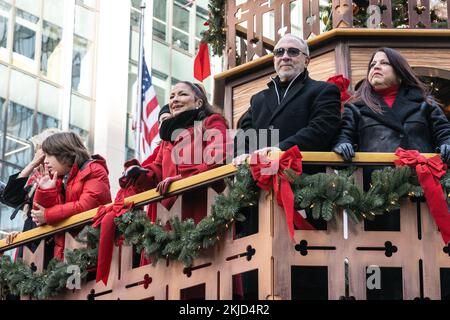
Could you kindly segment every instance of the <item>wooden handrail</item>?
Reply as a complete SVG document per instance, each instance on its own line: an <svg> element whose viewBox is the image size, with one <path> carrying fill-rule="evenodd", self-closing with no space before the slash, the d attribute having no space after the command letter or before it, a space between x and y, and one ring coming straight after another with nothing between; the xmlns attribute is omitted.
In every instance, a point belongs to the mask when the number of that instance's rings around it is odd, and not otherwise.
<svg viewBox="0 0 450 320"><path fill-rule="evenodd" d="M125 203L133 202L138 206L161 200L161 199L182 193L188 190L212 183L235 174L237 170L231 163L175 182L171 184L167 195L162 196L154 189L126 198ZM21 233L17 236L13 243L8 245L5 239L0 240L0 252L7 251L33 241L42 239L50 235L88 224L96 214L98 209L96 208L85 212L77 214L55 225L51 226L47 225ZM371 153L357 152L351 164L360 165L380 165L391 164L398 158L392 153ZM340 156L333 152L302 152L302 160L305 164L342 165L347 165ZM432 153L422 154L427 158L437 155ZM280 157L280 153L273 153L270 158Z"/></svg>

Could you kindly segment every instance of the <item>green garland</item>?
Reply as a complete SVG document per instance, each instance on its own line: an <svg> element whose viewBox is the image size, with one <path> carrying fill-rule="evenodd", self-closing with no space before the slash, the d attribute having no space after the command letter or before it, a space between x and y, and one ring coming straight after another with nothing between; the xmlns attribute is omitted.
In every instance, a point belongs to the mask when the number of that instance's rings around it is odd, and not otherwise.
<svg viewBox="0 0 450 320"><path fill-rule="evenodd" d="M236 221L245 221L244 216L240 213L241 208L255 206L259 197L259 190L253 179L248 164L238 168L235 178L225 180L229 188L229 193L218 195L212 207L211 215L205 218L197 225L190 219L182 221L177 217L170 219L171 230L167 231L159 219L156 223L150 223L144 211L136 210L127 213L115 219L119 233L123 235L126 244L133 245L138 253L142 251L155 263L161 258L181 261L187 267L191 266L201 250L213 247L226 230ZM360 189L356 184L352 175L355 169L351 168L339 171L335 174L322 173L296 176L291 170L284 171L292 182L296 209L310 209L313 219L322 218L327 221L334 220L341 209L345 209L353 222L358 223L363 219L372 219L377 215L382 215L399 207L399 199L407 197L423 198L423 191L419 184L415 170L408 167L394 168L390 167L372 172L372 185L367 192ZM44 273L33 273L30 267L20 260L13 264L8 256L0 258L0 298L5 298L7 294L26 296L41 299L57 296L65 287L69 276L66 272L68 265L79 265L81 272L81 278L85 279L89 269L95 267L98 255L99 229L88 228L76 239L87 244L87 248L71 251L67 250L65 254L67 262L52 260ZM447 197L447 202L450 202L450 172L439 180Z"/></svg>
<svg viewBox="0 0 450 320"><path fill-rule="evenodd" d="M86 227L77 238L77 241L87 244L87 248L80 249L76 249L72 251L66 250L65 254L66 262L62 262L53 258L44 272L40 273L34 272L23 260L19 259L14 263L9 256L4 256L0 258L0 299L6 299L8 295L23 296L28 296L38 299L46 299L58 295L67 286L67 281L71 274L67 273L68 267L72 265L77 265L80 269L80 275L81 279L85 279L88 273L89 268L97 264L98 251L98 247L100 231L91 227Z"/></svg>
<svg viewBox="0 0 450 320"><path fill-rule="evenodd" d="M181 221L177 216L169 220L171 228L169 232L159 220L155 223L151 223L144 212L138 210L129 212L115 219L120 233L124 235L126 244L135 246L138 253L143 249L147 257L155 263L161 258L166 258L183 262L185 266L191 266L201 250L214 246L224 232L236 221L245 221L244 217L240 212L240 208L257 205L259 190L252 178L248 165L238 167L237 173L234 180L227 179L226 182L229 188L229 193L218 195L212 207L211 215L206 217L196 225L192 219Z"/></svg>
<svg viewBox="0 0 450 320"><path fill-rule="evenodd" d="M209 13L209 17L207 22L208 30L201 32L202 37L202 41L203 41L211 45L214 55L222 56L226 43L225 20L226 13L225 12L225 0L210 0L208 5Z"/></svg>

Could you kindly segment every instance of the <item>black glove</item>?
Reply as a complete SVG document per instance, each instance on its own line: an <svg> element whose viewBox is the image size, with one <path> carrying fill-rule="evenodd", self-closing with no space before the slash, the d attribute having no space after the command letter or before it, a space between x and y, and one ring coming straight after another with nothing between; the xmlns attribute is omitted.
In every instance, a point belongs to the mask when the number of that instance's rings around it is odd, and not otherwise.
<svg viewBox="0 0 450 320"><path fill-rule="evenodd" d="M338 154L347 162L351 162L352 159L355 155L354 149L351 143L342 143L337 145L333 148L333 151Z"/></svg>
<svg viewBox="0 0 450 320"><path fill-rule="evenodd" d="M134 179L138 177L142 174L149 172L149 170L141 167L139 166L132 166L125 171L124 176L125 177L129 179Z"/></svg>
<svg viewBox="0 0 450 320"><path fill-rule="evenodd" d="M439 147L440 151L440 155L443 162L445 163L449 163L450 161L450 145L448 144L444 144Z"/></svg>

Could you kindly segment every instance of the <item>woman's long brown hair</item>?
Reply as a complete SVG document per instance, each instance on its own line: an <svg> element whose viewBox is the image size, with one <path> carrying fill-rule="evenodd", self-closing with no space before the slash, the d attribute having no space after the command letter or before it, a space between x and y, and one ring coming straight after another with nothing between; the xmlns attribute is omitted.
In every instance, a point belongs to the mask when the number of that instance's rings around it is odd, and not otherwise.
<svg viewBox="0 0 450 320"><path fill-rule="evenodd" d="M357 102L361 102L368 106L373 111L376 113L382 113L379 97L374 91L367 78L371 68L370 66L377 52L384 52L395 72L396 76L400 78L402 86L419 89L422 94L424 101L430 104L436 103L434 99L429 95L429 91L425 84L415 75L411 67L405 58L397 51L391 48L384 47L376 50L373 54L368 64L367 75L358 89L347 102L353 103Z"/></svg>

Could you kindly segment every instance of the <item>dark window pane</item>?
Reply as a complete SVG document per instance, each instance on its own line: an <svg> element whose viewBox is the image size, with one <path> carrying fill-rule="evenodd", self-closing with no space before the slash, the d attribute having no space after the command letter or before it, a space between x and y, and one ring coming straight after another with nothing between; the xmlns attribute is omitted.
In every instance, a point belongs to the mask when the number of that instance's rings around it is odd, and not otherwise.
<svg viewBox="0 0 450 320"><path fill-rule="evenodd" d="M18 165L24 167L31 160L32 152L32 147L28 140L32 136L33 118L33 110L16 103L10 102L9 104L7 122L7 131L4 160Z"/></svg>
<svg viewBox="0 0 450 320"><path fill-rule="evenodd" d="M258 233L259 216L258 213L258 206L254 206L252 207L246 207L240 209L240 213L244 215L246 220L243 222L235 221L235 239L237 239Z"/></svg>
<svg viewBox="0 0 450 320"><path fill-rule="evenodd" d="M380 289L371 289L366 284L366 290L367 300L403 300L403 287L402 268L398 267L381 267L380 270L381 279L380 284ZM373 282L369 280L376 274L372 273L366 273L366 282Z"/></svg>
<svg viewBox="0 0 450 320"><path fill-rule="evenodd" d="M153 36L164 41L166 41L166 25L155 20L153 22Z"/></svg>
<svg viewBox="0 0 450 320"><path fill-rule="evenodd" d="M6 48L7 44L8 25L8 19L2 16L0 16L0 47Z"/></svg>
<svg viewBox="0 0 450 320"><path fill-rule="evenodd" d="M292 300L328 300L328 268L325 266L291 266L291 296Z"/></svg>
<svg viewBox="0 0 450 320"><path fill-rule="evenodd" d="M233 275L232 281L233 295L233 300L258 300L259 295L258 294L258 269L246 272L239 274Z"/></svg>
<svg viewBox="0 0 450 320"><path fill-rule="evenodd" d="M181 290L180 295L180 300L205 300L205 294L206 286L205 284L201 284L199 285L187 288Z"/></svg>
<svg viewBox="0 0 450 320"><path fill-rule="evenodd" d="M441 294L441 300L450 300L450 268L441 268L440 271L440 276Z"/></svg>
<svg viewBox="0 0 450 320"><path fill-rule="evenodd" d="M82 68L82 63L84 58L88 52L88 48L90 44L88 40L77 36L75 36L74 41L74 48L72 66L72 89L78 90L80 85Z"/></svg>
<svg viewBox="0 0 450 320"><path fill-rule="evenodd" d="M37 113L36 118L36 132L39 133L48 128L60 128L61 122L57 119L55 118L41 113Z"/></svg>
<svg viewBox="0 0 450 320"><path fill-rule="evenodd" d="M365 231L391 231L396 232L400 231L400 210L391 210L390 212L386 212L384 215L376 216L373 221L368 220L364 219L364 227Z"/></svg>
<svg viewBox="0 0 450 320"><path fill-rule="evenodd" d="M26 27L16 23L15 27L14 40L13 51L17 53L27 57L34 60L35 52L35 44L36 32Z"/></svg>

